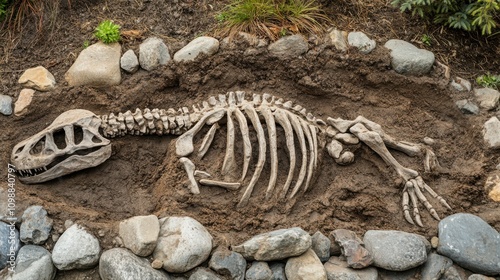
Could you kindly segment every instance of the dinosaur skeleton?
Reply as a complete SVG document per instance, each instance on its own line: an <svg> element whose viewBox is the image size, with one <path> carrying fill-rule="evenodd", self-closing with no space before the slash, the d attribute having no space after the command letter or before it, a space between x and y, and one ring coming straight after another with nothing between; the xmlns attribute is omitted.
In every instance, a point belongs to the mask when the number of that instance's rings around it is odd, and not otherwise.
<svg viewBox="0 0 500 280"><path fill-rule="evenodd" d="M429 171L439 166L435 155L427 146L396 140L384 133L380 125L360 116L353 120L327 118L326 122L316 118L302 107L267 94L254 94L252 100L247 100L243 91L237 91L211 98L199 105L194 105L191 111L187 108L162 110L156 109L131 112L98 116L89 111L77 109L64 112L47 128L13 147L11 161L17 167L21 182L29 184L44 182L80 170L99 165L111 156L110 138L127 135L180 135L176 141L176 153L187 174L192 194L200 194L199 185L216 186L232 190L239 190L248 174L252 156L252 143L250 139L250 125L256 132L258 154L252 177L246 186L238 206L246 206L263 170L268 150L270 161L270 176L265 196L267 200L276 192L281 200L286 197L293 198L300 191L306 191L310 186L319 161L321 149L326 148L329 155L339 164L348 164L354 162L354 154L344 147L362 142L379 155L404 181L402 202L404 215L408 222L422 226L418 205L420 201L436 220L440 218L423 193L428 194L450 209L449 204L425 183L417 171L404 167L396 161L387 148L398 150L410 156L424 155L424 170ZM198 158L202 159L210 148L216 133L224 120L227 128L226 150L220 173L226 180L212 180L209 173L197 169L189 157L195 152L194 139L204 128L209 128L202 140L197 152ZM289 168L285 182L278 184L278 137L284 134L289 162ZM243 157L237 161L235 153L236 126L242 141ZM409 211L413 209L413 218ZM299 152L295 147L298 142ZM278 125L281 129L278 135Z"/></svg>

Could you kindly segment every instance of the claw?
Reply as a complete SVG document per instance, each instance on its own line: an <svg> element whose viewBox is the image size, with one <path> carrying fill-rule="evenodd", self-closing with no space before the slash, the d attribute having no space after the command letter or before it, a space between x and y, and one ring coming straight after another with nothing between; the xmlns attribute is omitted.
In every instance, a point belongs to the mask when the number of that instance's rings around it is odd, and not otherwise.
<svg viewBox="0 0 500 280"><path fill-rule="evenodd" d="M407 189L405 187L405 190L403 192L403 200L402 205L403 203L403 209L405 218L410 224L415 225L415 224L413 221L409 212L409 197Z"/></svg>

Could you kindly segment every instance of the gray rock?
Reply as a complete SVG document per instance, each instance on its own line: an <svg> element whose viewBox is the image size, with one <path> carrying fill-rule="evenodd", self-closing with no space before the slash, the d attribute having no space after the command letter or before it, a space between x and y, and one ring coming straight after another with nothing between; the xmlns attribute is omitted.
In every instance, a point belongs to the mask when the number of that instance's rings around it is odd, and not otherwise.
<svg viewBox="0 0 500 280"><path fill-rule="evenodd" d="M392 39L387 42L384 46L390 50L391 50L390 57L391 55L391 64L394 70L400 74L419 75L423 75L429 73L435 60L435 56L432 52L422 49L420 49L409 43L405 41L396 39Z"/></svg>
<svg viewBox="0 0 500 280"><path fill-rule="evenodd" d="M464 273L458 270L456 266L453 265L447 269L439 280L463 280L467 279L467 278Z"/></svg>
<svg viewBox="0 0 500 280"><path fill-rule="evenodd" d="M321 232L317 231L312 237L312 248L313 250L322 262L327 262L330 257L330 249L331 243L330 239L321 233Z"/></svg>
<svg viewBox="0 0 500 280"><path fill-rule="evenodd" d="M36 90L43 91L48 91L54 89L56 82L54 77L47 69L42 66L38 66L38 67L27 69L21 76L18 81L18 83L26 87L32 88Z"/></svg>
<svg viewBox="0 0 500 280"><path fill-rule="evenodd" d="M52 280L55 276L56 270L52 262L51 255L49 251L42 247L33 245L26 245L21 248L17 256L15 272L10 279L15 280L24 280L28 279L33 280Z"/></svg>
<svg viewBox="0 0 500 280"><path fill-rule="evenodd" d="M483 129L482 134L483 132L483 137L486 143L488 148L495 149L496 149L500 148L500 120L498 120L498 118L494 116L484 123Z"/></svg>
<svg viewBox="0 0 500 280"><path fill-rule="evenodd" d="M227 250L219 249L213 253L211 258L209 262L209 267L216 272L221 275L228 276L232 279L237 280L243 280L245 276L246 265L246 261L241 254Z"/></svg>
<svg viewBox="0 0 500 280"><path fill-rule="evenodd" d="M283 59L294 58L299 56L307 52L308 48L308 43L306 39L301 35L297 34L295 35L283 37L276 41L272 43L268 46L268 50L271 55Z"/></svg>
<svg viewBox="0 0 500 280"><path fill-rule="evenodd" d="M495 278L484 276L486 275L476 274L472 274L474 275L470 275L467 280L495 280Z"/></svg>
<svg viewBox="0 0 500 280"><path fill-rule="evenodd" d="M458 108L465 114L475 114L475 115L479 114L479 108L477 105L470 101L466 99L462 99L464 100L459 100L455 103Z"/></svg>
<svg viewBox="0 0 500 280"><path fill-rule="evenodd" d="M477 89L474 89L474 94L475 92L476 99L479 104L480 107L487 110L493 110L497 108L498 106L499 101L500 97L500 92L496 90L489 88L481 88Z"/></svg>
<svg viewBox="0 0 500 280"><path fill-rule="evenodd" d="M430 243L426 241L424 237L415 234L398 231L370 230L365 233L364 238L365 247L372 253L374 266L393 271L405 271L423 264L427 259L427 250L430 249Z"/></svg>
<svg viewBox="0 0 500 280"><path fill-rule="evenodd" d="M451 88L461 92L464 91L465 91L469 92L471 89L471 83L467 80L463 79L459 77L456 77L450 84Z"/></svg>
<svg viewBox="0 0 500 280"><path fill-rule="evenodd" d="M55 266L60 270L84 269L96 266L99 260L100 249L99 242L96 238L78 225L76 224L67 229L60 237L54 246L52 253L52 260Z"/></svg>
<svg viewBox="0 0 500 280"><path fill-rule="evenodd" d="M500 271L500 234L492 227L480 218L471 214L459 213L447 217L439 222L439 244L437 249L438 253L448 257L462 267L477 273L488 275L497 275Z"/></svg>
<svg viewBox="0 0 500 280"><path fill-rule="evenodd" d="M333 256L324 265L327 275L328 280L363 280L378 280L378 274L377 269L373 267L369 267L362 269L355 269L349 268L348 263L338 257Z"/></svg>
<svg viewBox="0 0 500 280"><path fill-rule="evenodd" d="M325 269L323 265L312 249L310 249L300 256L289 258L286 264L285 269L286 276L288 280L327 280L327 277Z"/></svg>
<svg viewBox="0 0 500 280"><path fill-rule="evenodd" d="M167 280L171 279L165 272L152 268L148 261L135 255L128 250L123 248L114 248L103 252L103 253L99 261L99 274L102 280L135 279Z"/></svg>
<svg viewBox="0 0 500 280"><path fill-rule="evenodd" d="M251 266L246 272L245 277L245 279L250 280L271 280L273 274L267 263L265 262L254 261Z"/></svg>
<svg viewBox="0 0 500 280"><path fill-rule="evenodd" d="M271 263L269 266L272 272L272 275L271 280L287 280L285 272L285 265L284 263L274 262L275 263Z"/></svg>
<svg viewBox="0 0 500 280"><path fill-rule="evenodd" d="M140 46L139 55L139 59L140 65L144 70L150 71L158 67L158 66L167 64L171 59L168 48L165 44L160 38L152 37L145 40Z"/></svg>
<svg viewBox="0 0 500 280"><path fill-rule="evenodd" d="M120 222L119 227L119 236L121 237L124 246L132 251L136 255L145 257L153 253L157 242L160 229L158 218L154 215L150 215L148 216L136 216Z"/></svg>
<svg viewBox="0 0 500 280"><path fill-rule="evenodd" d="M362 268L367 267L373 263L373 258L369 251L364 247L361 239L357 236L355 232L349 230L341 229L337 229L332 232L336 243L340 245L343 257L344 255L347 259L347 262L350 267L358 269Z"/></svg>
<svg viewBox="0 0 500 280"><path fill-rule="evenodd" d="M452 266L453 262L448 258L435 253L430 253L427 260L423 266L421 272L421 280L438 280L441 276L448 268Z"/></svg>
<svg viewBox="0 0 500 280"><path fill-rule="evenodd" d="M193 274L192 273L188 280L223 280L219 276L210 270L209 269L200 267L201 268L197 268Z"/></svg>
<svg viewBox="0 0 500 280"><path fill-rule="evenodd" d="M201 36L193 40L187 45L175 53L173 58L175 62L188 61L194 61L199 54L213 55L218 51L219 47L219 41L212 37L205 36Z"/></svg>
<svg viewBox="0 0 500 280"><path fill-rule="evenodd" d="M47 215L47 211L41 206L35 205L27 208L24 212L22 218L22 223L20 229L20 238L22 242L27 243L32 243L38 245L45 243L49 236L50 232L52 228L53 221Z"/></svg>
<svg viewBox="0 0 500 280"><path fill-rule="evenodd" d="M0 222L0 271L7 266L13 267L15 264L15 259L18 252L21 246L21 243L19 237L19 233L15 226L14 222L8 223Z"/></svg>
<svg viewBox="0 0 500 280"><path fill-rule="evenodd" d="M121 47L119 43L107 44L99 42L84 49L79 55L76 60L64 76L70 86L79 86L84 85L96 87L107 87L120 84L121 80L120 62L121 52Z"/></svg>
<svg viewBox="0 0 500 280"><path fill-rule="evenodd" d="M212 247L212 237L208 231L197 221L189 217L168 217L160 221L160 232L157 244L153 254L154 258L163 262L163 268L167 271L173 273L183 273L197 266L209 258Z"/></svg>
<svg viewBox="0 0 500 280"><path fill-rule="evenodd" d="M12 97L5 95L0 94L0 113L7 116L12 114Z"/></svg>
<svg viewBox="0 0 500 280"><path fill-rule="evenodd" d="M122 56L120 60L120 65L123 70L128 73L135 73L139 68L139 63L138 59L136 55L132 49L127 50Z"/></svg>
<svg viewBox="0 0 500 280"><path fill-rule="evenodd" d="M344 52L348 50L347 36L347 32L335 29L331 29L330 31L329 29L327 36L326 41L332 45L338 50Z"/></svg>
<svg viewBox="0 0 500 280"><path fill-rule="evenodd" d="M310 235L300 228L296 227L294 228L286 229L282 229L258 235L238 246L234 246L233 250L243 255L245 259L250 260L269 261L286 259L286 258L300 255L307 251L312 246L312 240Z"/></svg>
<svg viewBox="0 0 500 280"><path fill-rule="evenodd" d="M367 35L362 32L350 32L347 37L349 45L357 48L361 53L366 54L370 53L376 46L376 42L368 37Z"/></svg>

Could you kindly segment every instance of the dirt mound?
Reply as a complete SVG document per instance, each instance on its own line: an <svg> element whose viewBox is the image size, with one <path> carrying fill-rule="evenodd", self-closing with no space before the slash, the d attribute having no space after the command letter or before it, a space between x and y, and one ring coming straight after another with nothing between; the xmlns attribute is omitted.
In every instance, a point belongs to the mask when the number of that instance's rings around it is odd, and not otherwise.
<svg viewBox="0 0 500 280"><path fill-rule="evenodd" d="M433 148L443 168L441 173L423 174L424 180L449 202L454 211L446 211L437 201L430 199L440 215L444 216L457 212L468 212L480 215L499 230L500 216L494 212L499 206L487 200L483 191L484 172L490 168L489 159L483 154L479 123L480 117L465 117L454 105L454 97L447 89L437 69L432 77L412 78L399 75L390 70L387 52L379 50L369 55L341 54L329 48L309 52L305 57L286 61L275 60L264 52L245 56L243 48L221 50L215 56L202 58L195 62L178 65L171 64L151 72L142 71L124 78L120 86L104 89L60 87L54 92L37 94L26 117L9 117L0 123L3 145L0 154L4 162L9 162L10 149L18 142L34 134L66 110L77 108L90 110L98 114L123 112L137 108L176 108L202 102L210 96L242 89L250 94L266 92L301 105L320 118L337 117L353 119L360 114L382 125L386 133L402 140L419 143L426 135L437 141ZM403 218L401 205L402 189L396 174L370 149L362 145L355 151L356 161L350 166L339 166L326 155L319 166L318 177L308 192L300 194L295 201L264 200L269 174L268 160L248 206L243 208L235 207L244 191L228 191L214 187L201 187L201 195L191 195L187 189L187 177L175 154L174 137L142 136L128 136L112 140L113 156L101 166L86 170L40 185L17 185L18 200L22 207L33 204L43 205L55 221L56 229L60 229L67 218L88 226L95 233L101 232L102 247L111 248L118 221L136 215L185 215L193 217L205 225L216 238L218 244L235 244L252 235L279 228L298 226L312 233L318 229L325 233L337 228L347 228L361 233L368 229L392 229L418 233L429 237L436 234L437 222L420 206L425 228L410 225ZM212 149L203 160L197 162L197 168L210 170L222 164L225 147L224 125L216 137ZM394 151L395 158L407 167L423 172L422 158L411 158ZM277 184L284 182L286 173L281 171ZM284 151L280 150L279 158L286 158Z"/></svg>

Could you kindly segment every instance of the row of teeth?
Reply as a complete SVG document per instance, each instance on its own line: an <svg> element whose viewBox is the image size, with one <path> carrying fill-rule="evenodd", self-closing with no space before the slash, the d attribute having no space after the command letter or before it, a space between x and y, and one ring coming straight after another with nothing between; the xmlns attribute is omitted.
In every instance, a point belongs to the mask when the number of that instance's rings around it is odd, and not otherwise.
<svg viewBox="0 0 500 280"><path fill-rule="evenodd" d="M36 175L41 172L46 171L47 171L47 168L45 167L41 167L43 168L38 168L26 170L18 170L19 174L22 176L31 176Z"/></svg>

